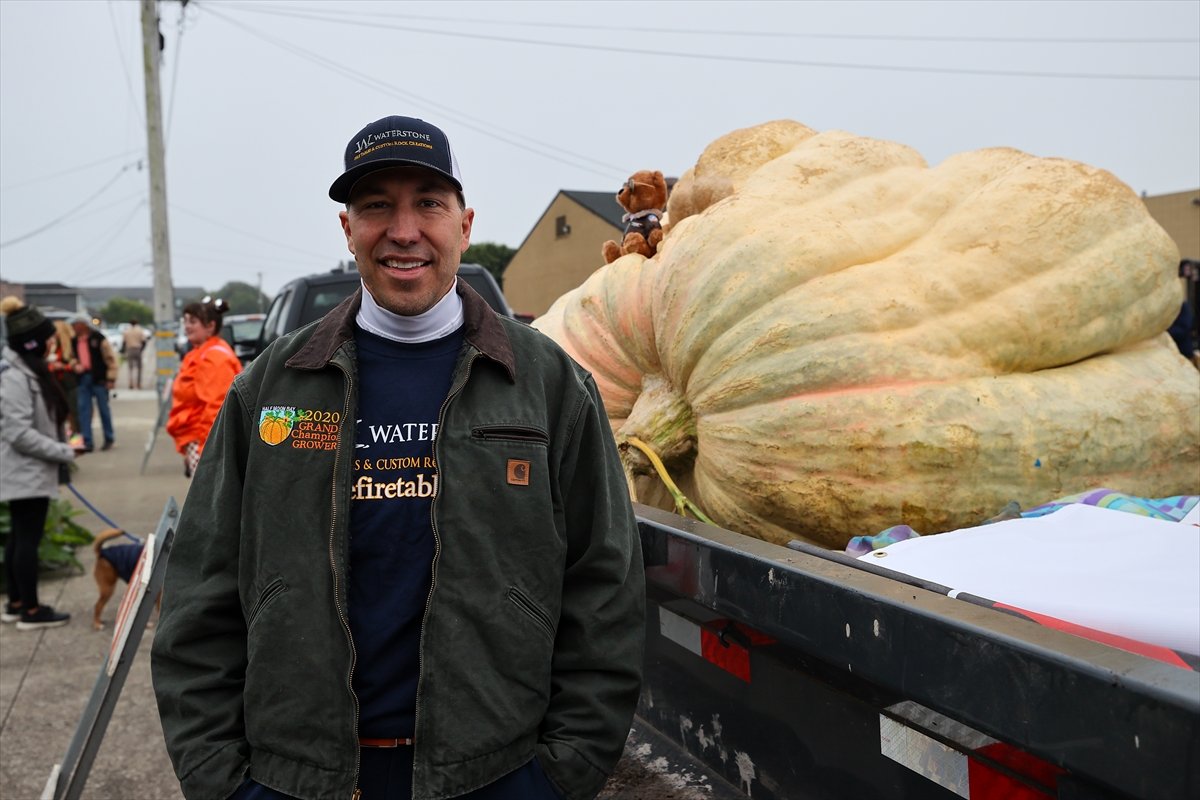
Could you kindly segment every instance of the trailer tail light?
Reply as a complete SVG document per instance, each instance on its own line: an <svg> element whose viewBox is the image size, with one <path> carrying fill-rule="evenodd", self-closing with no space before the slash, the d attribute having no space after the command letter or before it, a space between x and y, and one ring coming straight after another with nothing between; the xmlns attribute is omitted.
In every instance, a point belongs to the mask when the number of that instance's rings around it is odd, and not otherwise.
<svg viewBox="0 0 1200 800"><path fill-rule="evenodd" d="M747 683L751 682L750 652L754 647L776 643L774 638L748 626L725 618L714 618L700 624L660 606L659 611L660 631L663 636Z"/></svg>
<svg viewBox="0 0 1200 800"><path fill-rule="evenodd" d="M968 800L1044 800L1057 797L1056 782L1065 770L911 701L907 701L888 707L880 716L880 746L883 755Z"/></svg>

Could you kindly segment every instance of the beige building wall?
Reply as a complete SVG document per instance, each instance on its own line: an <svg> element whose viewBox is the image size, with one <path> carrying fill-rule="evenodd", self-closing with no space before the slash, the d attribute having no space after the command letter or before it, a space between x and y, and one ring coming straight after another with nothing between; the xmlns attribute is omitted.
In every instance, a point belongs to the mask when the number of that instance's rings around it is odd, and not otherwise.
<svg viewBox="0 0 1200 800"><path fill-rule="evenodd" d="M618 241L622 232L600 216L559 192L523 243L504 272L504 292L514 312L540 316L562 295L578 286L597 269L605 265L601 250L605 240Z"/></svg>
<svg viewBox="0 0 1200 800"><path fill-rule="evenodd" d="M1179 249L1181 259L1200 260L1200 188L1183 192L1143 197L1144 202L1151 215L1175 241Z"/></svg>

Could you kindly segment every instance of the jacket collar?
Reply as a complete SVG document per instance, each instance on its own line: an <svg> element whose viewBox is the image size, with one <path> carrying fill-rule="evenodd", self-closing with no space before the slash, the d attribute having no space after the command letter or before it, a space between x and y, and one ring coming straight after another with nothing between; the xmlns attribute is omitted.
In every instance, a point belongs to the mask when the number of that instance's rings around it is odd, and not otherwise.
<svg viewBox="0 0 1200 800"><path fill-rule="evenodd" d="M463 301L465 340L487 357L503 366L512 381L516 380L516 364L511 342L498 316L481 296L459 277L454 288ZM286 366L302 369L320 369L327 365L341 346L354 338L355 318L361 305L362 286L349 297L329 312L317 325L308 341L286 362Z"/></svg>

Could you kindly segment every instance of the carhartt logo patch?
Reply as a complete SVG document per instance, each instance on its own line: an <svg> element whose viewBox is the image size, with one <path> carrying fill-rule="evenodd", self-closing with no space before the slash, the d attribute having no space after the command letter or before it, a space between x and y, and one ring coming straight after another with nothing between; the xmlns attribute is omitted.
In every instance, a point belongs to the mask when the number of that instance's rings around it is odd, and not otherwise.
<svg viewBox="0 0 1200 800"><path fill-rule="evenodd" d="M527 460L509 459L507 463L507 482L512 485L528 486L530 481L530 470L531 462Z"/></svg>

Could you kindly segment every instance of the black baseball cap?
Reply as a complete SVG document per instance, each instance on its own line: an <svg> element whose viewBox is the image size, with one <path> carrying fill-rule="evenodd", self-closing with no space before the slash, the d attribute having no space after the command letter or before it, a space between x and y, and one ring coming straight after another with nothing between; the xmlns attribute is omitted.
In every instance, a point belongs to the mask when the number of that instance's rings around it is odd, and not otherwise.
<svg viewBox="0 0 1200 800"><path fill-rule="evenodd" d="M354 184L364 176L377 170L400 166L418 166L427 168L444 175L461 193L462 185L457 163L445 133L435 126L420 119L401 116L389 116L371 123L358 132L347 145L344 157L345 172L333 182L329 190L330 199L342 203L347 202Z"/></svg>

